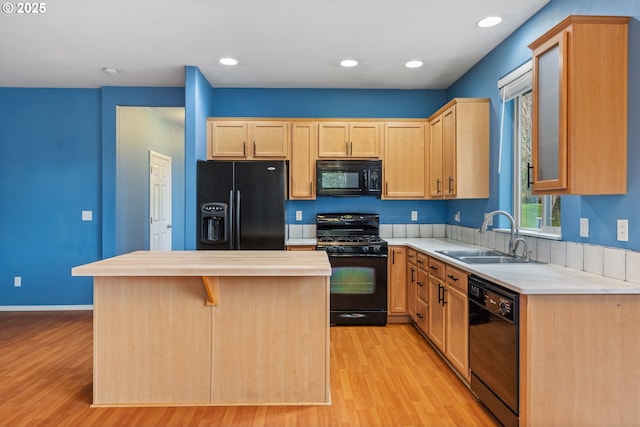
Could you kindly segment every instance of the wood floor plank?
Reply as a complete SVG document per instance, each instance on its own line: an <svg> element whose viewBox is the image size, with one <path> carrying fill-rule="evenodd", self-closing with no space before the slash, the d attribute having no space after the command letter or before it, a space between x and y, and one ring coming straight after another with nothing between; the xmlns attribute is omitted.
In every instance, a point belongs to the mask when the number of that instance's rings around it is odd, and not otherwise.
<svg viewBox="0 0 640 427"><path fill-rule="evenodd" d="M331 386L332 406L191 407L92 408L92 312L75 312L0 312L0 426L22 427L47 426L75 427L166 426L194 427L215 426L288 427L317 427L434 426L495 427L497 423L417 331L411 325L395 324L384 327L331 327Z"/></svg>

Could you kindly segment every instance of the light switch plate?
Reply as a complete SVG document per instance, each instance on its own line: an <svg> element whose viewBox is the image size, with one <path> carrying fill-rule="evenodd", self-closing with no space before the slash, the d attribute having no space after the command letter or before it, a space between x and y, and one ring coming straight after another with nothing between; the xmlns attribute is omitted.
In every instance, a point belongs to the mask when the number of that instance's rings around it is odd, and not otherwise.
<svg viewBox="0 0 640 427"><path fill-rule="evenodd" d="M92 221L92 211L82 211L82 221Z"/></svg>
<svg viewBox="0 0 640 427"><path fill-rule="evenodd" d="M295 213L295 217L296 221L302 221L302 212L301 210L297 210Z"/></svg>
<svg viewBox="0 0 640 427"><path fill-rule="evenodd" d="M411 211L411 221L417 221L418 219L418 212L416 211Z"/></svg>
<svg viewBox="0 0 640 427"><path fill-rule="evenodd" d="M580 237L589 237L589 219L587 218L580 218Z"/></svg>
<svg viewBox="0 0 640 427"><path fill-rule="evenodd" d="M628 241L628 220L626 219L618 219L617 222L617 240L620 241Z"/></svg>
<svg viewBox="0 0 640 427"><path fill-rule="evenodd" d="M461 218L460 212L459 211L454 214L454 219L456 222L460 222Z"/></svg>

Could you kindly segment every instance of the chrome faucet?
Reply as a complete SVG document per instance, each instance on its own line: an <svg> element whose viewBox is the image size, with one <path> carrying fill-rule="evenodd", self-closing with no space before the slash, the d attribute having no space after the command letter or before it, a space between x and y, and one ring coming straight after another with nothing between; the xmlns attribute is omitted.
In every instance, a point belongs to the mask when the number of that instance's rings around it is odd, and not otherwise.
<svg viewBox="0 0 640 427"><path fill-rule="evenodd" d="M515 225L515 221L513 217L507 212L503 210L497 210L491 212L487 214L479 230L482 235L486 233L489 220L494 216L498 214L501 214L505 216L509 219L511 227L511 235L509 243L509 255L515 256L515 252L517 245L516 240L519 239L519 229ZM526 246L525 248L525 254L526 252Z"/></svg>
<svg viewBox="0 0 640 427"><path fill-rule="evenodd" d="M530 261L529 260L530 255L527 248L527 244L526 240L522 237L517 237L513 242L513 255L516 256L517 248L519 247L519 243L522 243L524 248L521 258L526 261Z"/></svg>

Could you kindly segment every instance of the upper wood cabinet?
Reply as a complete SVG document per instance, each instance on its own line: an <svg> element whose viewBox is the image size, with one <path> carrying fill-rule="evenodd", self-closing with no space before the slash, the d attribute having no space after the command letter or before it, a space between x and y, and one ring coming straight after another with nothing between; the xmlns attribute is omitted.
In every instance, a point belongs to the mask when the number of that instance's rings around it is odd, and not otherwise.
<svg viewBox="0 0 640 427"><path fill-rule="evenodd" d="M291 129L291 149L289 179L289 195L291 199L315 199L315 185L318 126L317 122L293 122Z"/></svg>
<svg viewBox="0 0 640 427"><path fill-rule="evenodd" d="M627 190L627 169L628 17L569 16L530 45L533 61L532 157L533 167L533 194L625 194Z"/></svg>
<svg viewBox="0 0 640 427"><path fill-rule="evenodd" d="M426 194L425 154L425 145L426 135L425 122L389 122L384 124L384 148L383 165L384 185L382 198L387 199L424 199Z"/></svg>
<svg viewBox="0 0 640 427"><path fill-rule="evenodd" d="M340 158L344 157L363 158L379 158L380 154L380 123L376 122L319 122L318 157L323 158Z"/></svg>
<svg viewBox="0 0 640 427"><path fill-rule="evenodd" d="M489 99L457 98L449 102L429 119L429 195L433 198L489 198Z"/></svg>
<svg viewBox="0 0 640 427"><path fill-rule="evenodd" d="M213 159L288 159L289 145L289 133L290 123L282 121L240 121L218 120L208 120L207 125L208 149L208 158Z"/></svg>

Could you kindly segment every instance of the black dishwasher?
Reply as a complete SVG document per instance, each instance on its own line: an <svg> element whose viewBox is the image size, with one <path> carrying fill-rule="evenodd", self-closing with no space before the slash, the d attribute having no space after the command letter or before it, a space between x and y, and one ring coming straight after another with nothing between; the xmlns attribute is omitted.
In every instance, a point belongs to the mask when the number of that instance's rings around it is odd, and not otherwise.
<svg viewBox="0 0 640 427"><path fill-rule="evenodd" d="M518 426L519 398L519 294L477 276L471 275L468 281L469 309L469 359L471 374L471 389L483 403L505 427Z"/></svg>

